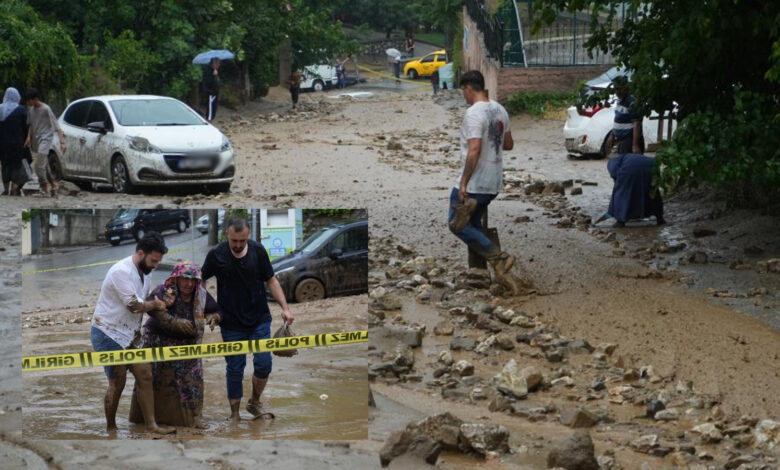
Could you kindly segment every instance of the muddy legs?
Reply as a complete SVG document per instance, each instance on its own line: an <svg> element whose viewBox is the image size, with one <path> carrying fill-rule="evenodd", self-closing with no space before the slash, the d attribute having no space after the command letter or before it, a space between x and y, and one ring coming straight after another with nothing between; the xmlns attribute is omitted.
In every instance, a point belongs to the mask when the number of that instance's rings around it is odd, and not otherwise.
<svg viewBox="0 0 780 470"><path fill-rule="evenodd" d="M141 408L147 431L162 434L168 434L175 433L176 429L163 426L158 426L155 419L153 381L152 370L150 364L136 364L131 366L131 370L135 376L138 393L137 394L138 402Z"/></svg>
<svg viewBox="0 0 780 470"><path fill-rule="evenodd" d="M108 377L109 385L104 400L104 406L107 424L107 430L112 431L117 429L116 422L116 414L120 397L125 385L126 379L126 370L124 366L117 366L115 369L117 373L117 377Z"/></svg>

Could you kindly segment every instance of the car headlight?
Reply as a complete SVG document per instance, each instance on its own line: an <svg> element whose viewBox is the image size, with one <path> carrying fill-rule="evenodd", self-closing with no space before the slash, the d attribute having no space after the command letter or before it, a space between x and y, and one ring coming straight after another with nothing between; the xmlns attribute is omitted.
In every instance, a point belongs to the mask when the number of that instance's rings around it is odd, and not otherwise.
<svg viewBox="0 0 780 470"><path fill-rule="evenodd" d="M130 223L125 223L123 227L127 230L131 229L134 225L134 222L128 222Z"/></svg>
<svg viewBox="0 0 780 470"><path fill-rule="evenodd" d="M230 150L232 146L229 140L226 136L222 135L222 142L220 150L222 152Z"/></svg>
<svg viewBox="0 0 780 470"><path fill-rule="evenodd" d="M142 137L136 136L128 136L127 138L130 148L134 150L146 153L162 153L162 150L150 143L148 139Z"/></svg>

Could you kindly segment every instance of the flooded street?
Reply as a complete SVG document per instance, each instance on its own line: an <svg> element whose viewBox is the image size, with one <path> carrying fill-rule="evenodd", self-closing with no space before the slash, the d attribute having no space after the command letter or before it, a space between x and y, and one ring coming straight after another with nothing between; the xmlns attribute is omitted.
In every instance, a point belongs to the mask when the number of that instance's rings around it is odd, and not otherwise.
<svg viewBox="0 0 780 470"><path fill-rule="evenodd" d="M201 432L183 428L172 438L179 439L212 437L235 439L364 439L368 431L366 408L355 404L364 402L367 394L365 343L316 349L303 349L293 358L274 357L273 371L263 397L264 407L276 414L276 420L243 421L236 426L228 424L229 409L225 386L225 364L222 358L203 358L205 390L203 418L209 427ZM58 439L84 439L107 438L102 400L107 383L102 368L89 368L26 373L23 378L25 397L23 408L24 437ZM325 300L293 306L296 317L296 334L311 334L365 329L365 295ZM23 331L23 355L43 355L93 350L89 338L89 322L49 327L28 328ZM118 411L120 433L109 438L148 438L142 425L134 425L127 421L134 381L130 373ZM251 396L251 363L245 370L244 397ZM216 331L204 334L204 343L222 342L220 334ZM271 309L275 319L278 313L275 304ZM46 314L56 317L57 312Z"/></svg>

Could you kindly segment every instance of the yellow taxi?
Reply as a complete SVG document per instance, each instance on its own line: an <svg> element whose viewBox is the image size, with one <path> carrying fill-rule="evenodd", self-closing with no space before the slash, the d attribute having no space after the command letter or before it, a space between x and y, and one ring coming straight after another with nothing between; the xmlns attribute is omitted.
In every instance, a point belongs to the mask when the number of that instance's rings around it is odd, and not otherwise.
<svg viewBox="0 0 780 470"><path fill-rule="evenodd" d="M411 78L414 79L421 76L430 76L434 71L448 63L448 58L445 50L441 49L428 54L420 58L409 61L405 64L403 72Z"/></svg>

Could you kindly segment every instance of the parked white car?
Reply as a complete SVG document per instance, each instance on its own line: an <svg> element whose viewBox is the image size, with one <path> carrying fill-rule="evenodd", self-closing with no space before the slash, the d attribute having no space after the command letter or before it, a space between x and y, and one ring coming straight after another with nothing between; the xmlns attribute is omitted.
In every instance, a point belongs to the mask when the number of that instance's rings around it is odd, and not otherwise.
<svg viewBox="0 0 780 470"><path fill-rule="evenodd" d="M200 233L204 234L208 233L209 223L209 215L205 214L197 219L195 227ZM218 209L218 230L221 230L224 225L225 209Z"/></svg>
<svg viewBox="0 0 780 470"><path fill-rule="evenodd" d="M567 117L563 131L566 150L571 153L585 155L598 155L605 157L607 153L606 144L606 139L614 124L614 107L618 98L613 94L608 99L608 107L600 106L578 110L577 106L571 106L567 111ZM619 67L613 67L597 77L586 82L582 94L583 98L610 88L614 79L619 76L625 76L630 79L632 74ZM655 111L650 116L644 118L642 127L646 150L653 151L658 143L658 115ZM662 140L667 140L669 136L668 120L664 120L663 127ZM676 129L677 122L672 119L672 135Z"/></svg>
<svg viewBox="0 0 780 470"><path fill-rule="evenodd" d="M66 153L61 153L58 145L50 156L54 171L63 179L71 181L85 189L91 188L94 183L111 185L116 192L133 193L140 187L191 185L204 185L215 191L229 191L235 172L233 147L227 137L185 104L173 98L148 95L114 95L85 98L71 103L59 119L66 141Z"/></svg>
<svg viewBox="0 0 780 470"><path fill-rule="evenodd" d="M564 125L563 132L566 150L571 153L585 155L600 155L604 158L607 153L606 142L609 132L613 129L614 119L614 99L611 106L598 109L592 114L588 113L584 115L580 115L576 106L569 107L567 111L567 119ZM646 150L651 151L658 145L658 116L657 112L652 112L649 118L645 117L642 122L642 127ZM669 137L667 120L665 120L663 126L662 140L667 140ZM676 121L672 120L672 135L676 129Z"/></svg>
<svg viewBox="0 0 780 470"><path fill-rule="evenodd" d="M303 75L300 87L302 89L308 89L314 91L321 91L324 89L334 87L338 85L338 79L336 67L332 65L325 64L321 65L313 65L305 66L302 73Z"/></svg>

